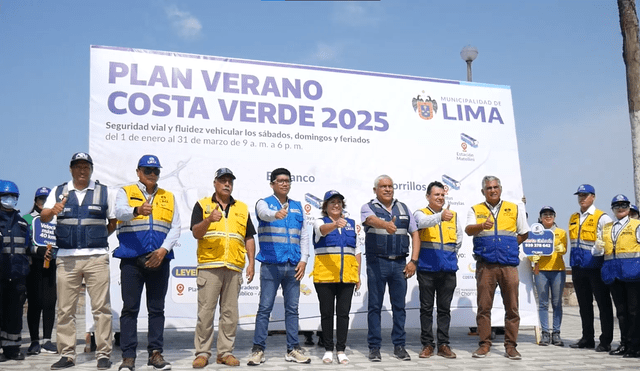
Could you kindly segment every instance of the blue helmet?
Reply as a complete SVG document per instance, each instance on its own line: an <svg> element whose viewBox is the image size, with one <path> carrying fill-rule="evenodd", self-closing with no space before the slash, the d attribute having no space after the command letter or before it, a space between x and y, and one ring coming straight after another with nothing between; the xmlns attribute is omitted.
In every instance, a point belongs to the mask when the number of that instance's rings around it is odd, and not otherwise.
<svg viewBox="0 0 640 371"><path fill-rule="evenodd" d="M612 207L614 204L621 203L626 203L630 205L630 201L629 200L626 196L622 194L617 194L619 195L614 196L611 202Z"/></svg>
<svg viewBox="0 0 640 371"><path fill-rule="evenodd" d="M639 214L640 214L640 210L637 208L639 207L633 204L631 204L630 207L630 209L634 211Z"/></svg>
<svg viewBox="0 0 640 371"><path fill-rule="evenodd" d="M20 195L19 190L17 186L14 182L5 180L1 180L0 183L0 194L14 194L18 197Z"/></svg>

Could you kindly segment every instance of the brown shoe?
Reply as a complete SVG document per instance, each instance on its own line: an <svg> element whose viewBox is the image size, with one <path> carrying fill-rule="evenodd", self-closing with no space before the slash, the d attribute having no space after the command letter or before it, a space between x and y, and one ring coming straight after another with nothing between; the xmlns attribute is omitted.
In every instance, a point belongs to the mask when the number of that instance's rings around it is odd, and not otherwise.
<svg viewBox="0 0 640 371"><path fill-rule="evenodd" d="M480 346L477 350L473 352L472 357L475 358L484 358L489 355L490 351L490 347L486 346Z"/></svg>
<svg viewBox="0 0 640 371"><path fill-rule="evenodd" d="M510 359L515 360L520 360L522 359L521 354L517 351L515 347L505 348L505 356Z"/></svg>
<svg viewBox="0 0 640 371"><path fill-rule="evenodd" d="M440 345L438 349L437 355L446 358L456 358L456 354L453 352L451 350L449 346L450 345L444 344L442 345Z"/></svg>
<svg viewBox="0 0 640 371"><path fill-rule="evenodd" d="M419 355L419 358L428 358L432 356L433 354L434 349L432 345L427 345L429 346L423 346L422 350Z"/></svg>
<svg viewBox="0 0 640 371"><path fill-rule="evenodd" d="M224 356L218 355L217 358L216 363L219 364L224 364L230 366L239 366L240 364L239 360L233 355L232 354L228 354Z"/></svg>
<svg viewBox="0 0 640 371"><path fill-rule="evenodd" d="M208 357L205 355L200 355L196 357L193 362L192 365L193 368L203 368L207 366L208 364Z"/></svg>

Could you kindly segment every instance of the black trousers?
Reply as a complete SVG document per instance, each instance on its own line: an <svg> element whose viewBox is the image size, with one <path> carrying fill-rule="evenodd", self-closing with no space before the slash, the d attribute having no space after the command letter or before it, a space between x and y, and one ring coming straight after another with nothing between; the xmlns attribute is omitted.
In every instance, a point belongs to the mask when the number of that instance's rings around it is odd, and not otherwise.
<svg viewBox="0 0 640 371"><path fill-rule="evenodd" d="M611 292L616 309L616 315L618 319L621 335L621 344L634 351L640 350L640 321L639 317L640 282L624 282L616 279L609 287Z"/></svg>
<svg viewBox="0 0 640 371"><path fill-rule="evenodd" d="M26 276L19 279L10 280L6 279L0 279L0 298L1 302L0 325L0 341L5 354L14 354L18 352L22 341L21 335L22 327L22 321L23 307L26 297Z"/></svg>
<svg viewBox="0 0 640 371"><path fill-rule="evenodd" d="M51 339L55 320L55 308L57 299L56 290L56 271L55 260L50 261L50 267L46 269L43 266L44 260L36 257L32 257L32 262L26 282L27 298L28 302L27 319L31 341L40 341L39 332L40 319L42 314L43 332L43 339Z"/></svg>
<svg viewBox="0 0 640 371"><path fill-rule="evenodd" d="M613 307L609 287L602 281L600 269L587 269L574 266L572 269L572 278L579 307L582 325L582 338L588 340L595 338L594 323L593 298L595 297L599 310L601 330L601 334L599 338L600 343L604 345L610 345L613 339L613 330L614 326L613 317Z"/></svg>
<svg viewBox="0 0 640 371"><path fill-rule="evenodd" d="M449 344L449 330L451 319L451 314L450 310L452 298L457 284L455 272L436 272L418 271L417 278L419 286L420 298L420 314L421 332L420 339L423 346L431 345L435 348L433 329L433 312L434 302L437 302L437 338L438 346L445 344Z"/></svg>
<svg viewBox="0 0 640 371"><path fill-rule="evenodd" d="M349 324L349 315L353 293L355 287L355 283L316 283L314 284L319 300L319 307L321 315L321 325L323 342L326 351L333 351L334 347L333 337L334 319L334 308L337 320L336 327L336 351L345 351Z"/></svg>

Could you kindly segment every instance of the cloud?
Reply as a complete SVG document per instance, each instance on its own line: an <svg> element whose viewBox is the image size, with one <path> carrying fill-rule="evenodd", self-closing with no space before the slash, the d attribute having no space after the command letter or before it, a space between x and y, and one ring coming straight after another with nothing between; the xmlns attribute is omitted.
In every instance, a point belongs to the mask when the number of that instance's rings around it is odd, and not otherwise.
<svg viewBox="0 0 640 371"><path fill-rule="evenodd" d="M172 24L173 27L177 32L179 36L185 39L192 39L201 35L202 25L198 19L189 12L180 10L176 5L166 6L165 10L167 17Z"/></svg>
<svg viewBox="0 0 640 371"><path fill-rule="evenodd" d="M305 64L317 65L326 66L339 61L341 58L343 52L346 48L347 44L343 41L340 41L332 44L324 42L318 42L315 47L300 63Z"/></svg>
<svg viewBox="0 0 640 371"><path fill-rule="evenodd" d="M365 5L352 2L343 3L337 4L334 10L333 19L336 23L352 26L360 27L361 26L372 26L376 25L382 20L379 12L382 8L373 6L378 5Z"/></svg>

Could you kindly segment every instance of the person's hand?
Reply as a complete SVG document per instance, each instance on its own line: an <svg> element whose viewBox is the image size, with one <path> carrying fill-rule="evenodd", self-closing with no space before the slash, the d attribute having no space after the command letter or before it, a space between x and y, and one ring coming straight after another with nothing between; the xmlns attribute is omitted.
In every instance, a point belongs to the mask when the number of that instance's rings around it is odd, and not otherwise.
<svg viewBox="0 0 640 371"><path fill-rule="evenodd" d="M395 215L390 222L386 222L385 230L386 230L388 234L395 234L395 233L397 230L397 228L395 224L396 219Z"/></svg>
<svg viewBox="0 0 640 371"><path fill-rule="evenodd" d="M247 284L251 283L254 277L255 269L254 265L251 265L251 264L247 266L246 273Z"/></svg>
<svg viewBox="0 0 640 371"><path fill-rule="evenodd" d="M63 210L68 198L67 195L64 195L61 201L56 203L55 204L52 208L51 210L53 211L54 215L56 215L60 214Z"/></svg>
<svg viewBox="0 0 640 371"><path fill-rule="evenodd" d="M595 256L603 256L605 251L604 252L604 248L605 244L603 240L599 239L597 239L594 245L591 250L592 255Z"/></svg>
<svg viewBox="0 0 640 371"><path fill-rule="evenodd" d="M339 228L343 228L347 225L347 221L343 218L342 217L336 221L335 222L336 227Z"/></svg>
<svg viewBox="0 0 640 371"><path fill-rule="evenodd" d="M220 221L222 218L222 214L220 210L219 209L219 205L216 203L215 209L212 211L208 218L207 218L210 223L212 223Z"/></svg>
<svg viewBox="0 0 640 371"><path fill-rule="evenodd" d="M281 219L279 220L286 218L286 217L288 214L288 203L285 203L281 209L275 214L276 219Z"/></svg>
<svg viewBox="0 0 640 371"><path fill-rule="evenodd" d="M153 210L153 206L149 203L153 196L150 195L145 201L143 204L137 207L137 213L138 215L147 216L151 214Z"/></svg>
<svg viewBox="0 0 640 371"><path fill-rule="evenodd" d="M149 254L149 258L145 263L145 267L150 268L155 268L161 265L162 262L164 258L168 252L165 248L161 247Z"/></svg>
<svg viewBox="0 0 640 371"><path fill-rule="evenodd" d="M533 263L535 264L539 261L541 256L537 254L529 256L528 255L529 260Z"/></svg>
<svg viewBox="0 0 640 371"><path fill-rule="evenodd" d="M358 291L360 289L361 285L361 283L359 279L355 284L355 291Z"/></svg>
<svg viewBox="0 0 640 371"><path fill-rule="evenodd" d="M450 206L450 204L449 204L446 209L443 210L441 214L441 220L444 221L450 221L453 217L453 213L449 210Z"/></svg>
<svg viewBox="0 0 640 371"><path fill-rule="evenodd" d="M554 252L562 253L566 251L566 248L564 244L561 243L554 246Z"/></svg>
<svg viewBox="0 0 640 371"><path fill-rule="evenodd" d="M404 270L403 271L406 279L411 278L415 273L417 267L416 266L413 262L409 261L405 266Z"/></svg>
<svg viewBox="0 0 640 371"><path fill-rule="evenodd" d="M297 265L295 269L295 276L296 280L300 281L304 276L305 271L307 262L300 261Z"/></svg>
<svg viewBox="0 0 640 371"><path fill-rule="evenodd" d="M493 215L494 214L490 213L488 218L487 219L483 224L482 222L482 226L484 230L488 230L494 227L494 220Z"/></svg>

